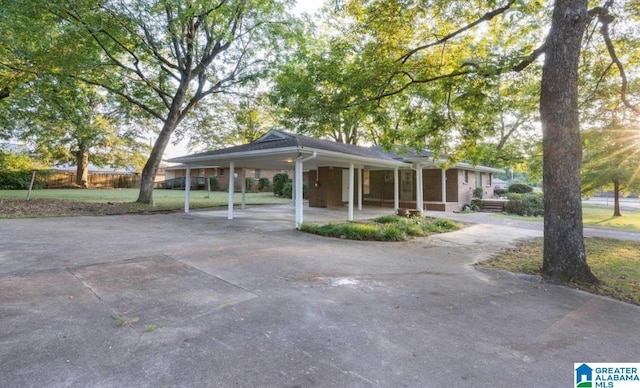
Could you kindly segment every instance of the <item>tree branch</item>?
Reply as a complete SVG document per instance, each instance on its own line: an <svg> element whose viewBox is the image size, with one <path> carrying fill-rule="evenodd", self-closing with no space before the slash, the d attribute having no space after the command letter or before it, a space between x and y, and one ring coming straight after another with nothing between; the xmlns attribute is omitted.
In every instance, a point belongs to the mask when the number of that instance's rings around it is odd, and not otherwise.
<svg viewBox="0 0 640 388"><path fill-rule="evenodd" d="M616 66L619 72L621 80L620 95L622 101L625 106L640 115L640 107L633 104L628 100L627 95L628 81L624 67L617 55L609 34L609 25L614 19L614 17L610 15L606 6L604 7L597 7L590 10L588 15L597 17L599 22L602 24L600 31L602 35L609 54L613 62Z"/></svg>
<svg viewBox="0 0 640 388"><path fill-rule="evenodd" d="M473 22L455 31L436 41L415 48L397 60L404 64L412 56L418 52L444 43L462 33L473 28L478 25L484 22L489 21L495 17L507 11L515 2L515 0L509 0L505 6L486 13L481 17Z"/></svg>

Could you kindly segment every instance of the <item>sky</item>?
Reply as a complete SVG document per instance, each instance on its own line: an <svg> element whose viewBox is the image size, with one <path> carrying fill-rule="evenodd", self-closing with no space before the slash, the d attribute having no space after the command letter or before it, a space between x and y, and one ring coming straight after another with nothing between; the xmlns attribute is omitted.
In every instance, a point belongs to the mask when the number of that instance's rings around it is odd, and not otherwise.
<svg viewBox="0 0 640 388"><path fill-rule="evenodd" d="M305 13L312 14L314 13L322 6L323 0L297 0L297 3L295 7L293 12L299 14ZM186 140L176 145L170 142L165 151L163 155L163 159L168 159L189 154L187 147L187 142Z"/></svg>

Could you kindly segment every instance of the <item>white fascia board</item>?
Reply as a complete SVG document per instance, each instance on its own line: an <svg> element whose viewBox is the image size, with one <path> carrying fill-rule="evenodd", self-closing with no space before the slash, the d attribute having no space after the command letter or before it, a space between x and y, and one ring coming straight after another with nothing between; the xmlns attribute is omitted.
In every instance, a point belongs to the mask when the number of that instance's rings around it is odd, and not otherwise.
<svg viewBox="0 0 640 388"><path fill-rule="evenodd" d="M171 162L188 164L222 160L231 160L249 157L253 158L261 156L266 156L290 153L300 151L299 147L289 147L285 148L275 148L242 152L236 152L213 155L187 156L170 159Z"/></svg>
<svg viewBox="0 0 640 388"><path fill-rule="evenodd" d="M319 158L320 156L330 157L347 161L370 165L380 167L409 167L406 162L383 159L371 158L355 155L347 154L339 152L325 150L312 148L301 148L300 151L303 152L316 152Z"/></svg>
<svg viewBox="0 0 640 388"><path fill-rule="evenodd" d="M486 166L475 166L469 163L463 162L459 162L452 166L448 167L448 169L458 168L459 169L464 169L476 172L482 172L499 173L504 172L504 170ZM421 164L423 167L427 167L434 166L440 168L434 158L405 158L404 160L408 162L412 162L417 164Z"/></svg>

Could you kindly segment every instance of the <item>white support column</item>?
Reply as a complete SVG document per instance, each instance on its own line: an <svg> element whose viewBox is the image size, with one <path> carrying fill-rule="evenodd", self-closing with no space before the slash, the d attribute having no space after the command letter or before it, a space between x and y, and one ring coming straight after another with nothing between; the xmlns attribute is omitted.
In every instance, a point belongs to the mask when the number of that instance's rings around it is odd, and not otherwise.
<svg viewBox="0 0 640 388"><path fill-rule="evenodd" d="M353 221L354 217L354 180L355 176L354 171L354 163L350 163L349 167L348 188L348 221Z"/></svg>
<svg viewBox="0 0 640 388"><path fill-rule="evenodd" d="M303 161L298 158L295 162L294 182L294 187L295 187L293 195L295 202L295 225L296 229L300 229L303 222Z"/></svg>
<svg viewBox="0 0 640 388"><path fill-rule="evenodd" d="M447 190L446 189L446 171L445 169L441 169L441 178L442 186L441 195L441 199L443 204L446 204L447 200L446 199Z"/></svg>
<svg viewBox="0 0 640 388"><path fill-rule="evenodd" d="M399 208L399 170L396 166L396 168L394 168L394 209L396 214Z"/></svg>
<svg viewBox="0 0 640 388"><path fill-rule="evenodd" d="M424 210L424 202L423 189L424 191L423 182L423 173L422 175L423 170L421 164L417 164L416 169L416 205L418 211L423 212Z"/></svg>
<svg viewBox="0 0 640 388"><path fill-rule="evenodd" d="M242 182L241 197L241 209L246 209L246 168L242 168L242 177L241 184Z"/></svg>
<svg viewBox="0 0 640 388"><path fill-rule="evenodd" d="M357 172L358 180L358 210L362 212L363 206L363 177L362 172L363 174L363 170L362 166L358 166Z"/></svg>
<svg viewBox="0 0 640 388"><path fill-rule="evenodd" d="M231 161L229 167L229 177L228 200L228 218L229 220L233 219L233 207L234 185L234 180L235 168L234 163L235 162Z"/></svg>
<svg viewBox="0 0 640 388"><path fill-rule="evenodd" d="M185 213L189 213L190 209L190 193L191 179L191 175L190 177L191 171L190 166L186 166L185 184L185 188L184 207L184 211Z"/></svg>

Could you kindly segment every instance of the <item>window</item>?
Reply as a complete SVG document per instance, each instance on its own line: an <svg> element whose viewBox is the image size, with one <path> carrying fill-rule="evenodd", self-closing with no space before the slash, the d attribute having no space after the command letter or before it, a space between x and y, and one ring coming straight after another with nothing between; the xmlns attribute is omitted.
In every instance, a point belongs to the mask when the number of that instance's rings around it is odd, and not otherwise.
<svg viewBox="0 0 640 388"><path fill-rule="evenodd" d="M260 179L261 177L261 170L259 169L255 169L254 176L255 179Z"/></svg>
<svg viewBox="0 0 640 388"><path fill-rule="evenodd" d="M463 183L466 184L470 183L469 182L469 172L468 170L464 170L464 179Z"/></svg>
<svg viewBox="0 0 640 388"><path fill-rule="evenodd" d="M488 175L488 187L491 187L492 185L492 175L490 172Z"/></svg>

